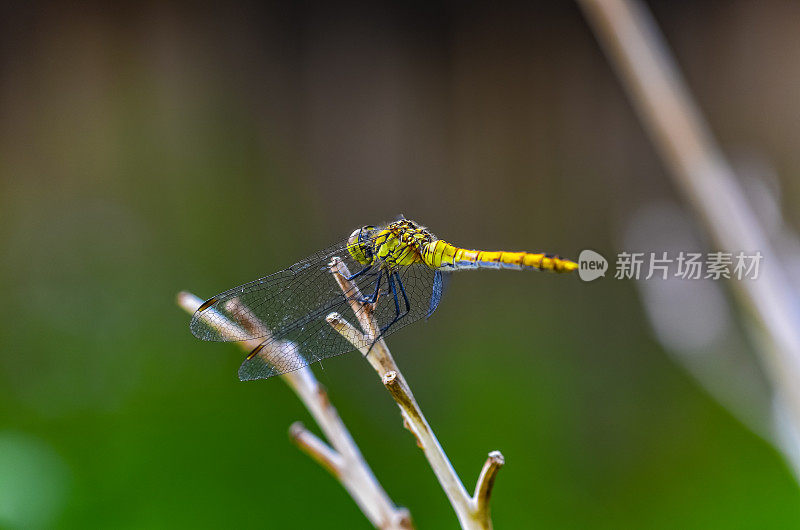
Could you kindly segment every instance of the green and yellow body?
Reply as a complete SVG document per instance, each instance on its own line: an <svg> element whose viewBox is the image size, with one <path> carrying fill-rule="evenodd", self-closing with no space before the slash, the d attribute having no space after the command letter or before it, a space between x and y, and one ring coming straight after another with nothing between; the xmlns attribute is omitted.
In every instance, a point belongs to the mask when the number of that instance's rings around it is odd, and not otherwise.
<svg viewBox="0 0 800 530"><path fill-rule="evenodd" d="M381 263L390 268L406 266L418 263L423 263L432 269L445 272L458 270L483 268L492 269L537 270L560 272L570 272L579 268L576 263L551 254L540 253L473 250L457 247L445 241L437 239L426 229L409 220L401 219L381 229L367 226L353 232L348 241L348 250L353 258L365 265Z"/></svg>

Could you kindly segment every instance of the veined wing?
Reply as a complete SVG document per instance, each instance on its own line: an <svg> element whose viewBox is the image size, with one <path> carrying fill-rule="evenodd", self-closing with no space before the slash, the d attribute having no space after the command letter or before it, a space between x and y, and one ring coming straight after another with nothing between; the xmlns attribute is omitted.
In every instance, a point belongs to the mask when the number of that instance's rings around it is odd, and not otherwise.
<svg viewBox="0 0 800 530"><path fill-rule="evenodd" d="M217 294L204 302L191 318L190 329L197 338L209 341L241 341L266 337L294 324L303 318L322 310L338 298L345 299L341 289L334 290L337 285L327 266L334 256L338 256L352 266L353 260L349 257L345 241L307 257L288 268ZM257 321L261 326L246 325Z"/></svg>
<svg viewBox="0 0 800 530"><path fill-rule="evenodd" d="M244 361L239 370L240 380L262 379L299 369L306 365L360 348L371 347L371 340L360 333L354 333L346 339L329 325L324 318L331 312L336 311L355 326L359 326L357 317L354 313L350 304L330 272L324 271L333 286L331 291L339 291L328 298L338 297L307 316L276 332L268 338ZM378 329L388 326L382 336L387 336L428 314L431 299L434 291L434 271L422 263L399 268L397 272L409 301L408 313L398 319L394 297L386 275L380 271L375 274L365 274L354 279L363 295L374 292L378 277L382 275L380 291L373 313ZM405 301L395 281L401 315L406 310Z"/></svg>
<svg viewBox="0 0 800 530"><path fill-rule="evenodd" d="M334 255L343 260L352 273L361 272L364 266L354 261L346 250L346 241L313 255L285 270L224 292L208 300L193 317L191 327L195 335L204 340L241 340L264 338L256 353L248 357L239 369L239 378L245 380L265 378L295 370L317 361L351 351L357 347L370 347L359 335L346 340L326 322L325 317L332 312L337 312L357 327L359 322L350 305L350 299L359 296L371 297L379 292L373 315L379 328L386 328L386 336L429 313L432 298L438 304L441 284L435 281L436 272L423 264L399 267L396 271L388 271L379 263L351 280L357 289L344 294L327 266ZM231 320L236 326L227 325Z"/></svg>

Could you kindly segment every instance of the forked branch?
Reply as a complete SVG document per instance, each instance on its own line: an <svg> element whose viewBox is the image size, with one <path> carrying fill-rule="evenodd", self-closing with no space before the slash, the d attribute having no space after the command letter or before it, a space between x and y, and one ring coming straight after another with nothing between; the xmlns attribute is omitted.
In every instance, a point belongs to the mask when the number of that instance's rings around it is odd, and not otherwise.
<svg viewBox="0 0 800 530"><path fill-rule="evenodd" d="M358 330L338 313L329 313L327 320L331 326L356 347L369 361L400 408L405 427L413 433L456 513L463 529L488 529L492 527L489 509L489 500L496 473L505 461L499 451L491 452L479 478L474 497L469 495L424 416L405 379L396 364L383 338L375 339L379 334L379 327L374 315L372 304L365 303L357 285L347 279L350 273L345 263L338 258L334 258L330 264L331 271L348 299L363 331Z"/></svg>
<svg viewBox="0 0 800 530"><path fill-rule="evenodd" d="M377 480L361 454L349 432L330 401L326 390L316 379L311 369L307 366L299 370L283 374L281 378L293 390L309 411L331 445L329 445L309 431L300 422L295 422L289 429L290 438L297 446L331 473L350 494L365 515L376 528L401 530L413 528L409 512L404 508L396 507ZM242 349L247 353L263 341L269 330L264 329L263 324L255 319L234 323L216 312L213 319L208 318L212 311L208 310L205 322L214 326L222 334L228 333L239 328L247 329L262 339L240 342ZM202 300L188 292L180 292L177 297L177 303L191 315L202 304ZM273 346L279 348L283 356L293 346L289 343L277 343ZM228 305L225 310L237 314L252 314L248 311L236 311ZM268 346L263 353L267 361L270 353ZM236 300L228 304L239 304Z"/></svg>

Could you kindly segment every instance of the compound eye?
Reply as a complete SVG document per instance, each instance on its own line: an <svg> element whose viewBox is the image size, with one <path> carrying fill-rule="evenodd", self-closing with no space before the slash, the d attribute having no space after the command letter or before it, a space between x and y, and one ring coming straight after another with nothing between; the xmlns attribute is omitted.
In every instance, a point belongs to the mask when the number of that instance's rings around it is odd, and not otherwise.
<svg viewBox="0 0 800 530"><path fill-rule="evenodd" d="M371 260L371 251L367 242L366 236L370 227L363 227L353 231L348 239L347 246L347 250L353 259L362 264L368 264Z"/></svg>
<svg viewBox="0 0 800 530"><path fill-rule="evenodd" d="M361 227L359 237L359 242L363 245L368 245L368 240L372 237L372 233L375 229L375 226L367 226Z"/></svg>

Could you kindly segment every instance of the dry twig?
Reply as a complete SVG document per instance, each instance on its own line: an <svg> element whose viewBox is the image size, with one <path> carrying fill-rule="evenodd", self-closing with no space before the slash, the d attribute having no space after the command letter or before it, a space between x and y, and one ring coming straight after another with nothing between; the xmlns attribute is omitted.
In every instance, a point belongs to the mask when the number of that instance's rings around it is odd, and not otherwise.
<svg viewBox="0 0 800 530"><path fill-rule="evenodd" d="M307 366L299 370L285 373L281 377L297 395L309 411L331 445L327 444L308 430L299 421L292 424L289 431L291 440L302 450L330 472L343 485L366 516L377 529L408 529L413 527L409 512L404 508L396 507L376 479L337 412L330 402L326 390L316 379L311 369ZM255 320L236 323L228 322L217 328L221 333L239 326L251 330L258 327L260 340L240 342L242 349L247 353L264 340L268 330L263 329L263 324ZM191 315L204 302L189 292L180 292L177 297L177 303ZM287 342L273 345L284 354L293 346ZM224 316L216 312L214 322L225 322ZM252 314L245 311L233 311L231 307L225 308L235 314ZM264 353L269 361L269 350Z"/></svg>
<svg viewBox="0 0 800 530"><path fill-rule="evenodd" d="M354 313L358 319L363 332L358 330L337 313L328 314L327 320L332 327L359 349L376 371L400 408L405 427L415 435L418 445L423 451L456 513L463 529L488 529L492 527L489 509L489 500L495 477L504 460L499 451L491 452L479 478L474 497L469 495L424 416L405 379L396 364L383 338L374 341L379 329L370 304L362 303L363 297L354 283L346 279L350 274L345 262L335 257L330 264L331 271L342 289L347 294ZM374 343L372 348L361 346Z"/></svg>

